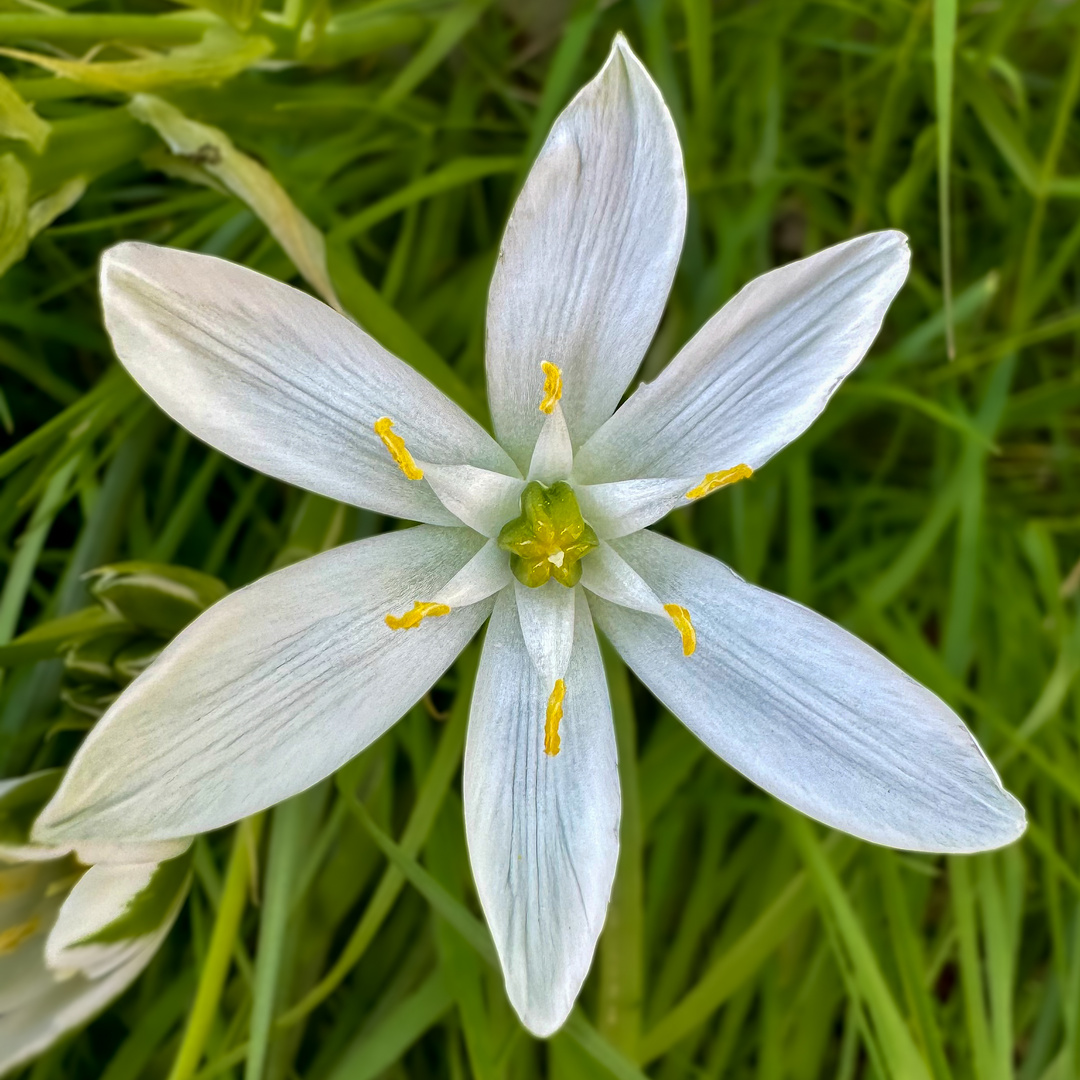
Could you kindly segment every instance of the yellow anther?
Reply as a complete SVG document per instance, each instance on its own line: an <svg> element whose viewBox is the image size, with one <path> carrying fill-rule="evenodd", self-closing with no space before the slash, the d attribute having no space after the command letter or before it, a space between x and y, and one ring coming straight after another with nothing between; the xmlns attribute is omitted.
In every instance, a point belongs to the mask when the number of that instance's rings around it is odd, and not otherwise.
<svg viewBox="0 0 1080 1080"><path fill-rule="evenodd" d="M431 602L421 602L417 601L411 610L399 617L388 613L385 617L386 625L392 630L411 629L417 627L424 618L443 616L450 613L451 609L448 605Z"/></svg>
<svg viewBox="0 0 1080 1080"><path fill-rule="evenodd" d="M542 361L541 368L545 377L543 392L544 396L539 406L539 410L546 414L551 414L562 395L562 376L561 369L553 363Z"/></svg>
<svg viewBox="0 0 1080 1080"><path fill-rule="evenodd" d="M698 499L716 490L752 476L753 470L745 464L740 464L732 468L706 474L702 482L687 492L685 497L689 499Z"/></svg>
<svg viewBox="0 0 1080 1080"><path fill-rule="evenodd" d="M0 956L12 953L25 941L36 933L41 921L35 916L24 922L10 927L0 932Z"/></svg>
<svg viewBox="0 0 1080 1080"><path fill-rule="evenodd" d="M423 470L416 465L403 440L400 436L392 432L393 421L388 417L381 417L374 423L374 430L394 460L408 479L413 480L421 480L424 475Z"/></svg>
<svg viewBox="0 0 1080 1080"><path fill-rule="evenodd" d="M559 725L563 715L563 702L565 695L565 682L559 678L555 683L547 704L544 739L544 753L550 756L555 756L559 753L561 744L559 733Z"/></svg>
<svg viewBox="0 0 1080 1080"><path fill-rule="evenodd" d="M687 608L676 604L665 604L664 609L681 635L684 656L689 656L693 654L696 648L696 632L691 621L690 613Z"/></svg>

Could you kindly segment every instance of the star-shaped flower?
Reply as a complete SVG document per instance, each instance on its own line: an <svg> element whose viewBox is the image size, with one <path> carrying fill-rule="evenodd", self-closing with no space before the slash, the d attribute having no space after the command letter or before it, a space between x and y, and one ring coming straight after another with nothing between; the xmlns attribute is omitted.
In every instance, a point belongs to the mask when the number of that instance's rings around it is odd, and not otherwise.
<svg viewBox="0 0 1080 1080"><path fill-rule="evenodd" d="M655 84L620 37L602 70L559 117L529 176L506 229L489 296L486 368L495 439L429 383L342 316L302 292L214 258L129 242L107 252L101 272L106 321L120 360L167 414L207 442L248 465L331 498L425 524L346 545L275 573L227 597L194 622L122 696L89 735L36 829L41 839L161 840L219 827L284 799L327 776L381 735L430 687L490 616L473 698L463 773L466 826L473 873L514 1006L529 1029L546 1036L565 1020L590 965L615 874L620 813L619 777L609 701L595 625L657 697L713 750L761 787L816 819L874 842L912 849L963 853L1007 844L1023 832L1024 816L962 722L946 705L860 641L808 609L746 583L719 562L645 529L672 509L749 476L811 423L870 345L909 267L905 237L893 231L863 236L767 274L748 285L705 326L657 378L617 407L660 321L681 249L687 204L682 159L673 123Z"/></svg>

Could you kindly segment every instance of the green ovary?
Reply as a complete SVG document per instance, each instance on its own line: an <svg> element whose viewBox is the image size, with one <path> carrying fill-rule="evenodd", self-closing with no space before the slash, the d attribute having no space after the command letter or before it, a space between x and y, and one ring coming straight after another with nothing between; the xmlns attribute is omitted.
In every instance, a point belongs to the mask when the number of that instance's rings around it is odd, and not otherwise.
<svg viewBox="0 0 1080 1080"><path fill-rule="evenodd" d="M581 574L580 560L598 545L598 538L592 528L584 522L575 496L569 484L559 481L548 488L534 480L524 488L521 498L522 516L507 523L498 536L498 545L510 553L510 567L516 578L528 587L540 587L552 577L564 586L572 587L579 581Z"/></svg>

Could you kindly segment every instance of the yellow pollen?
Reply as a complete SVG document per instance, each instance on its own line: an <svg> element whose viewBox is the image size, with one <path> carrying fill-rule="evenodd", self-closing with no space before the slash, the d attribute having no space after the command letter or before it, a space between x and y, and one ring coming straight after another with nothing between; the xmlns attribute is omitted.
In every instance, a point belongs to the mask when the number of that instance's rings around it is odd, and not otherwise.
<svg viewBox="0 0 1080 1080"><path fill-rule="evenodd" d="M540 364L545 377L543 389L544 396L539 406L539 410L546 414L551 414L562 395L562 376L561 369L553 363L545 361Z"/></svg>
<svg viewBox="0 0 1080 1080"><path fill-rule="evenodd" d="M400 436L392 432L393 421L388 417L381 417L374 423L374 430L394 460L408 479L413 480L421 480L424 475L423 470L418 467L407 449L403 440Z"/></svg>
<svg viewBox="0 0 1080 1080"><path fill-rule="evenodd" d="M6 955L15 951L24 941L33 936L38 929L41 921L35 916L24 922L0 931L0 956Z"/></svg>
<svg viewBox="0 0 1080 1080"><path fill-rule="evenodd" d="M665 604L664 609L681 635L684 656L689 656L693 654L696 648L696 632L692 624L688 608L675 604Z"/></svg>
<svg viewBox="0 0 1080 1080"><path fill-rule="evenodd" d="M706 474L702 482L687 492L685 497L689 499L698 499L720 488L748 478L752 476L753 470L745 464L740 464L732 468Z"/></svg>
<svg viewBox="0 0 1080 1080"><path fill-rule="evenodd" d="M560 750L561 742L558 730L563 714L562 706L565 695L565 681L559 678L555 683L547 704L544 738L544 752L549 756L556 756Z"/></svg>
<svg viewBox="0 0 1080 1080"><path fill-rule="evenodd" d="M425 617L439 617L450 613L451 609L448 605L431 602L421 602L417 601L411 610L399 617L388 613L385 617L386 625L392 630L411 629L417 627Z"/></svg>

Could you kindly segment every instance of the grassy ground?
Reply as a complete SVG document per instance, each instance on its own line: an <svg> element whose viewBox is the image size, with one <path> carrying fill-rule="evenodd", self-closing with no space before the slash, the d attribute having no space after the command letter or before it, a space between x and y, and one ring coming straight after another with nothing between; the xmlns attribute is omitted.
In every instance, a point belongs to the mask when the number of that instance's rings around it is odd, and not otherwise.
<svg viewBox="0 0 1080 1080"><path fill-rule="evenodd" d="M225 1077L360 1080L364 1078L693 1077L1070 1080L1080 1074L1080 617L1079 129L1080 8L1036 0L842 0L819 2L381 0L333 5L327 0L200 0L193 11L151 0L1 0L0 45L23 51L0 62L33 116L0 91L0 300L0 475L0 640L88 603L80 574L119 557L183 563L240 586L280 564L395 524L285 488L214 454L163 419L115 368L101 324L94 273L101 250L124 237L214 253L323 290L321 232L334 288L357 321L479 415L483 415L483 310L494 254L514 191L558 109L599 65L617 28L624 30L663 88L681 131L692 197L687 243L668 313L645 366L654 373L719 304L759 271L862 231L894 225L910 233L915 266L871 355L812 430L753 479L669 519L661 528L852 627L964 713L1032 820L1024 841L996 855L946 859L876 850L798 819L712 757L614 663L626 811L616 895L578 1016L546 1046L525 1035L507 1005L469 879L458 787L471 654L457 664L432 698L333 780L245 825L198 841L193 896L148 974L88 1029L47 1054L27 1075L45 1078ZM0 776L67 761L95 706L56 661L10 668L0 690ZM253 159L267 172L243 189L235 168ZM136 91L167 99L165 107L127 108ZM228 965L220 993L207 972ZM192 135L184 116L217 130ZM244 884L253 851L258 888Z"/></svg>

